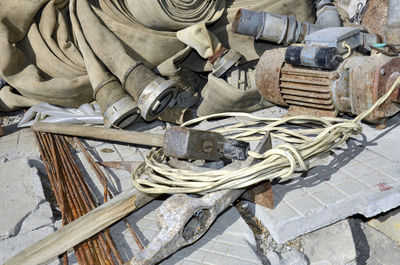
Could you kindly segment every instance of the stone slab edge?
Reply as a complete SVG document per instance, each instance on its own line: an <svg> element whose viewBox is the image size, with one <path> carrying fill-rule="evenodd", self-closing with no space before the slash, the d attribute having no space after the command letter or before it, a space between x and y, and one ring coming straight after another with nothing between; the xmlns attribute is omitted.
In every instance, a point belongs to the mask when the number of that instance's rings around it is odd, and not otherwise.
<svg viewBox="0 0 400 265"><path fill-rule="evenodd" d="M331 224L344 219L348 217L359 213L368 218L390 210L400 206L400 187L395 187L388 191L372 193L367 195L362 195L346 200L340 201L319 209L309 211L306 215L279 221L274 220L265 212L270 210L262 206L251 204L250 208L252 212L262 223L269 231L271 235L277 243L282 243Z"/></svg>

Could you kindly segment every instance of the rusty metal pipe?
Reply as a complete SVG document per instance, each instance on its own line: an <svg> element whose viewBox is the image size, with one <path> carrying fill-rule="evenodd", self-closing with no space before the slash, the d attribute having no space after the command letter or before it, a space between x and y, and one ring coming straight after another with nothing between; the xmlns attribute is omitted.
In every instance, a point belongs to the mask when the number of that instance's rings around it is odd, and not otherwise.
<svg viewBox="0 0 400 265"><path fill-rule="evenodd" d="M101 170L90 155L89 154L79 139L75 137L74 140L79 146L84 155L88 162L91 166L103 187L104 187L104 202L108 201L107 200L107 195L108 193L111 199L113 197L107 187L107 180L105 176ZM122 258L117 250L110 233L110 232L109 228L104 231L104 235L107 240L109 244L109 245L105 244L106 247L110 248L114 256L119 263L122 264L123 262Z"/></svg>
<svg viewBox="0 0 400 265"><path fill-rule="evenodd" d="M50 170L50 168L48 162L48 158L47 154L43 145L42 134L43 133L38 133L35 131L33 131L34 136L39 147L39 149L43 162L45 165L45 169L51 185L54 189L55 188L54 181L52 176L53 174ZM60 206L60 207L62 218L62 223L63 227L66 224L65 213L63 209L64 205ZM68 265L68 256L67 252L62 254L62 259L63 265ZM55 197L57 202L60 202L60 195L58 192L54 192ZM40 138L42 140L39 140L39 136Z"/></svg>
<svg viewBox="0 0 400 265"><path fill-rule="evenodd" d="M61 167L61 171L64 177L63 179L59 174L59 181L63 183L62 187L66 187L66 192L67 198L69 202L69 207L71 210L72 216L69 222L71 222L84 214L84 210L82 206L79 202L80 198L77 192L74 188L70 178L66 177L69 175L66 167ZM98 260L95 255L92 251L95 246L93 246L93 242L89 241L82 242L82 248L83 248L89 263L90 264L98 264ZM67 164L64 152L59 152L58 155L56 164L63 161L63 165ZM58 148L58 150L62 150L60 144L59 140L55 135L55 144Z"/></svg>
<svg viewBox="0 0 400 265"><path fill-rule="evenodd" d="M73 200L71 198L71 194L68 192L69 188L65 186L67 184L62 182L61 173L63 168L59 164L61 160L58 153L55 150L56 143L54 138L50 136L49 138L49 142L52 149L51 149L53 157L53 161L55 161L56 180L59 187L66 187L66 191L65 189L64 192L66 198L67 206L70 211L71 212L67 213L68 222L72 222L76 218L77 214L77 210L73 204ZM75 253L79 254L76 255L78 260L83 264L94 264L94 260L91 252L86 241L81 244L75 247Z"/></svg>

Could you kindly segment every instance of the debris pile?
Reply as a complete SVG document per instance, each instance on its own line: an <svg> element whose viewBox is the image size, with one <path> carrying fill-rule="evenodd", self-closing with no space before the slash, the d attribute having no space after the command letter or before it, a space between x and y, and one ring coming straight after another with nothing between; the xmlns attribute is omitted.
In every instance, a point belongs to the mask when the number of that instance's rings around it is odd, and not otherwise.
<svg viewBox="0 0 400 265"><path fill-rule="evenodd" d="M232 264L396 264L400 253L396 211L377 216L400 206L400 155L394 147L399 140L397 126L400 121L400 0L366 0L362 1L318 0L257 1L253 0L131 0L127 1L59 0L12 2L0 0L2 7L0 41L0 183L6 183L12 166L20 165L24 170L14 188L37 194L32 202L17 201L21 211L7 211L0 233L0 262L6 264ZM4 185L5 207L14 208L12 185ZM392 254L386 258L375 254L384 251ZM374 16L383 16L374 23Z"/></svg>

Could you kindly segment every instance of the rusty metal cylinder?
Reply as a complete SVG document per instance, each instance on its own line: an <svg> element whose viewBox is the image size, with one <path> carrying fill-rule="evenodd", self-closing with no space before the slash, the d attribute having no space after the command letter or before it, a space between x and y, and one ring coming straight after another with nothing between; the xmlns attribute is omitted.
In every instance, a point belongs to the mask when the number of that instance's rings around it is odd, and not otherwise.
<svg viewBox="0 0 400 265"><path fill-rule="evenodd" d="M263 11L259 12L243 9L239 9L232 24L232 32L240 34L253 36L257 39L263 40L279 44L288 45L295 43L303 42L306 35L324 28L333 27L340 27L342 24L338 11L335 6L334 7L330 1L325 1L323 5L320 6L317 12L317 20L315 24L313 24L306 22L301 22L295 19L295 17L268 13Z"/></svg>
<svg viewBox="0 0 400 265"><path fill-rule="evenodd" d="M292 43L300 42L304 40L304 36L310 32L310 24L297 21L293 16L289 16L273 14L262 11L263 12L257 12L243 9L239 9L234 20L232 27L233 32L245 35L253 36L257 39L263 40L280 44L288 45Z"/></svg>

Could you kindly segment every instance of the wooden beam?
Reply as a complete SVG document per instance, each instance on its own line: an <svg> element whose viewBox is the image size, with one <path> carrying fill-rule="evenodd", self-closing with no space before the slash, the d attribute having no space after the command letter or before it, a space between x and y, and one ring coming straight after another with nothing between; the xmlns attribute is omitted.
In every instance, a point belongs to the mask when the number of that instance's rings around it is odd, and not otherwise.
<svg viewBox="0 0 400 265"><path fill-rule="evenodd" d="M136 210L147 204L159 195L144 194L134 189L131 189L120 194L108 202L102 205L58 230L52 234L42 239L6 261L4 265L20 265L27 264L34 265L44 263L65 252L101 231Z"/></svg>

